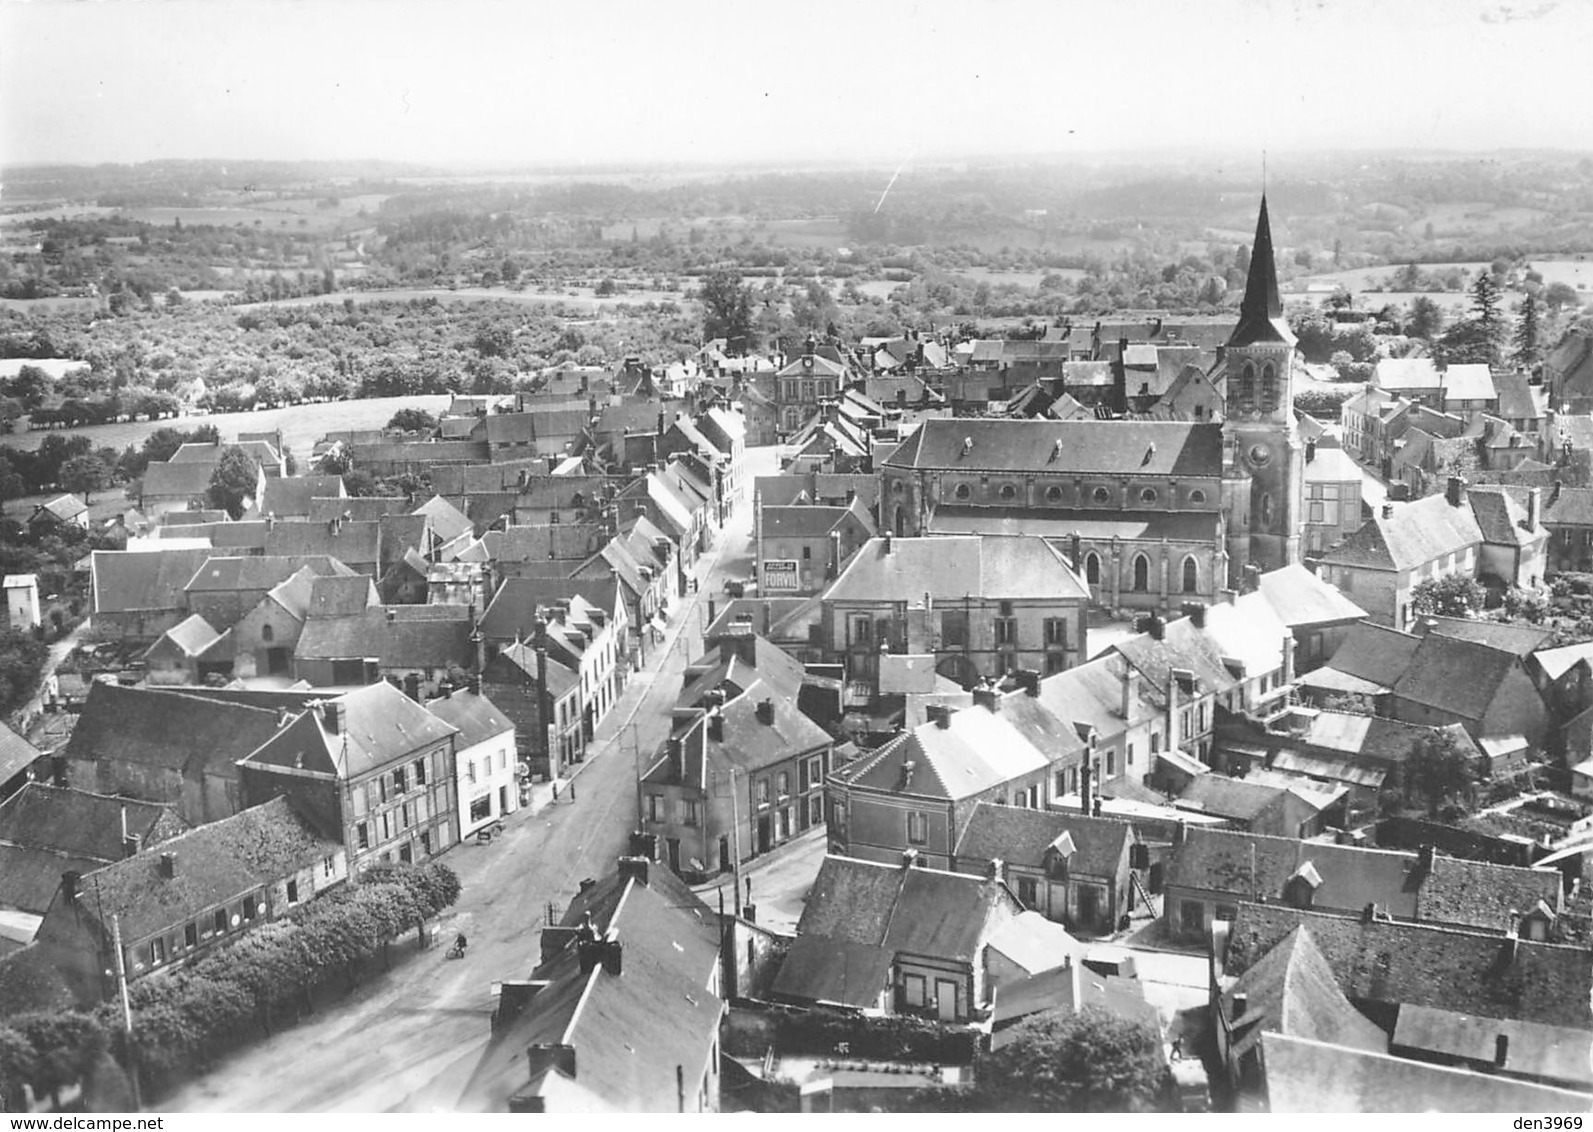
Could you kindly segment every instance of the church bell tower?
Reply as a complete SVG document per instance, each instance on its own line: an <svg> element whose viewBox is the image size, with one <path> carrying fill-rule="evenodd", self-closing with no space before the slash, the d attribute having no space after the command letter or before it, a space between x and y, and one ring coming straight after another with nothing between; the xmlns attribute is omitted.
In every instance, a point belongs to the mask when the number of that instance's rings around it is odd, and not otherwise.
<svg viewBox="0 0 1593 1132"><path fill-rule="evenodd" d="M1248 523L1239 523L1240 516L1229 516L1228 530L1234 534L1249 526L1248 561L1264 572L1299 561L1303 510L1304 449L1297 430L1292 401L1292 382L1296 340L1282 314L1266 198L1263 194L1239 320L1224 349L1225 396L1224 441L1235 468L1247 473L1251 482Z"/></svg>

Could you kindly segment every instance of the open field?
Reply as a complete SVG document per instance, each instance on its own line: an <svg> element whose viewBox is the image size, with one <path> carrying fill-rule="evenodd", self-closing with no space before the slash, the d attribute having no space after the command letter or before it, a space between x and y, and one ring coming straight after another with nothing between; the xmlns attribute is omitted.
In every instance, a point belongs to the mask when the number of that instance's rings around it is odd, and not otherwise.
<svg viewBox="0 0 1593 1132"><path fill-rule="evenodd" d="M1071 268L1059 268L1037 271L1002 270L973 266L953 273L957 275L978 282L987 281L993 285L1010 284L1037 290L1046 275L1055 274L1070 282L1077 282L1088 274L1083 269Z"/></svg>
<svg viewBox="0 0 1593 1132"><path fill-rule="evenodd" d="M37 448L47 435L85 435L98 447L107 446L119 449L140 443L153 432L168 427L190 430L209 423L217 427L224 442L236 439L240 431L256 432L282 429L286 446L302 461L307 459L316 440L330 431L381 428L400 408L415 407L439 414L451 400L447 395L420 395L310 404L249 412L202 415L148 422L133 422L65 429L25 431L0 438L0 445L29 450Z"/></svg>
<svg viewBox="0 0 1593 1132"><path fill-rule="evenodd" d="M1593 287L1593 261L1585 258L1571 259L1533 259L1529 261L1533 269L1541 273L1546 285L1558 282L1564 283L1579 291L1586 291Z"/></svg>
<svg viewBox="0 0 1593 1132"><path fill-rule="evenodd" d="M240 310L269 306L291 306L341 304L346 298L358 302L405 302L423 299L434 299L445 302L505 301L536 306L562 304L569 309L594 313L624 305L640 305L647 302L677 302L685 309L694 308L696 304L682 299L680 293L635 290L624 294L598 298L587 288L572 288L575 294L526 290L516 291L506 288L420 288L362 291L344 291L321 295L304 296L272 302L239 305Z"/></svg>
<svg viewBox="0 0 1593 1132"><path fill-rule="evenodd" d="M1293 285L1322 285L1341 286L1353 292L1366 290L1385 285L1404 266L1399 264L1386 265L1315 274L1295 279ZM1455 262L1451 263L1424 263L1419 265L1422 271L1429 274L1435 274L1454 268L1473 274L1488 265L1476 262Z"/></svg>
<svg viewBox="0 0 1593 1132"><path fill-rule="evenodd" d="M0 358L0 378L9 379L15 378L23 366L32 366L43 370L53 379L58 380L66 373L87 367L89 363L74 359L50 358Z"/></svg>

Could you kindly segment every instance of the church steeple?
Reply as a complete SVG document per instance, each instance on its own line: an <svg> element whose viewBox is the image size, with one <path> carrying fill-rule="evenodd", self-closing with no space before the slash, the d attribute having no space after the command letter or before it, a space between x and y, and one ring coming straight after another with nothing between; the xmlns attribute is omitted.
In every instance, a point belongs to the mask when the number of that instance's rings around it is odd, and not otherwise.
<svg viewBox="0 0 1593 1132"><path fill-rule="evenodd" d="M1231 347L1263 342L1281 342L1293 345L1296 340L1283 317L1281 299L1278 287L1267 203L1264 193L1261 202L1244 295L1241 306L1239 320L1227 344Z"/></svg>

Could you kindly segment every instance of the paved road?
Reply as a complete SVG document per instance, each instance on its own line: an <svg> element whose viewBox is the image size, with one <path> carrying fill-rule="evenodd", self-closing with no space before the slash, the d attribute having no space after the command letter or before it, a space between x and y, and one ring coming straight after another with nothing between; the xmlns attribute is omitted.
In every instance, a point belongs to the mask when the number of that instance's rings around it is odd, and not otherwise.
<svg viewBox="0 0 1593 1132"><path fill-rule="evenodd" d="M547 903L564 904L583 877L604 875L624 850L636 816L635 764L664 741L684 666L699 653L706 595L719 591L725 577L747 577L751 523L750 477L775 470L773 449L748 451L748 491L698 569L701 590L678 604L665 644L649 654L649 668L632 676L621 699L600 727L590 755L574 779L575 799L510 816L506 834L489 845L463 844L444 857L465 884L459 903L437 926L437 939L448 940L462 930L471 941L465 960L446 961L441 947L417 954L405 946L403 965L358 991L342 1009L322 1014L237 1054L164 1102L168 1111L445 1111L453 1108L488 1037L493 981L527 977L535 961Z"/></svg>

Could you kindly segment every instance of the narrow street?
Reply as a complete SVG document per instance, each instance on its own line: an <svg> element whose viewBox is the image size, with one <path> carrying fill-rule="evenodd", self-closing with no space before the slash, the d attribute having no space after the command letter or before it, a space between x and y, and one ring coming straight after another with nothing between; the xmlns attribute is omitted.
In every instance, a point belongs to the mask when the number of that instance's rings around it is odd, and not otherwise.
<svg viewBox="0 0 1593 1132"><path fill-rule="evenodd" d="M395 970L359 988L346 1002L230 1057L210 1072L172 1095L160 1107L170 1111L445 1111L453 1109L488 1038L494 981L528 977L537 957L539 932L550 904L562 908L583 878L603 876L624 851L636 817L635 767L664 741L684 666L700 652L708 595L720 592L726 577L746 578L750 568L751 478L777 471L774 448L748 449L742 499L694 570L700 587L676 604L664 644L649 647L647 668L632 675L620 700L599 727L588 756L558 802L510 816L505 835L486 845L462 843L441 859L457 871L464 886L459 903L435 925L439 944L462 931L471 943L464 960L446 960L443 945L416 954L412 938L394 948Z"/></svg>

